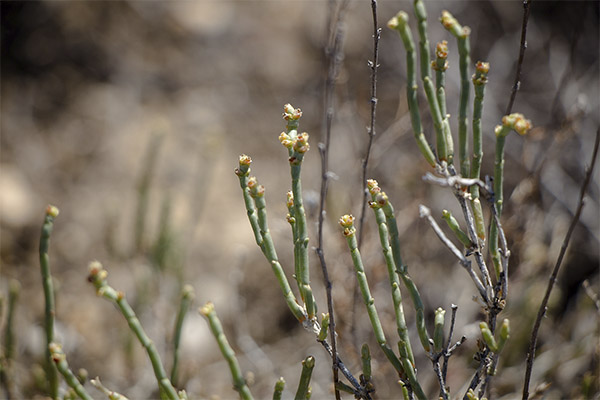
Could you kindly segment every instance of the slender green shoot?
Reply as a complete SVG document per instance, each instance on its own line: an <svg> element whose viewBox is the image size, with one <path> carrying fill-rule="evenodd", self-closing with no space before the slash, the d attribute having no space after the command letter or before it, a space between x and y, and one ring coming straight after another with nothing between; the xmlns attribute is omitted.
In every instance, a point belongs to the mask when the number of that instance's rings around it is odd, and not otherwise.
<svg viewBox="0 0 600 400"><path fill-rule="evenodd" d="M380 242L387 267L389 280L392 290L392 298L395 312L397 329L399 336L407 345L409 360L414 364L414 359L404 315L401 294L399 287L400 282L397 271L397 266L394 259L392 248L390 245L389 232L385 214L381 207L387 203L387 196L379 187L377 181L371 179L367 181L367 186L372 198L370 206L374 211L379 232Z"/></svg>
<svg viewBox="0 0 600 400"><path fill-rule="evenodd" d="M242 374L239 364L235 356L235 352L231 347L225 335L220 321L216 313L213 303L209 302L198 310L208 320L211 331L215 337L222 354L227 361L232 375L234 389L238 392L241 399L245 400L249 400L253 398L251 393Z"/></svg>
<svg viewBox="0 0 600 400"><path fill-rule="evenodd" d="M525 135L532 127L531 121L525 119L523 115L518 113L513 113L502 118L502 124L495 127L496 143L494 179L494 188L495 202L498 218L501 216L503 207L503 186L504 164L504 149L506 137L512 129L521 135ZM489 250L494 266L497 278L499 278L502 271L501 259L498 247L498 230L496 224L490 223L489 246Z"/></svg>
<svg viewBox="0 0 600 400"><path fill-rule="evenodd" d="M470 240L468 236L460 227L458 222L451 212L447 210L442 210L442 217L446 222L449 227L453 232L462 244L468 249L474 247L474 243Z"/></svg>
<svg viewBox="0 0 600 400"><path fill-rule="evenodd" d="M380 347L388 359L400 375L404 371L397 357L388 345L385 336L376 308L374 300L371 295L360 252L358 249L354 224L354 217L351 215L343 215L339 221L340 225L344 228L343 233L347 241L356 273L359 286L376 339Z"/></svg>
<svg viewBox="0 0 600 400"><path fill-rule="evenodd" d="M369 348L367 343L364 343L361 348L361 357L362 365L363 377L366 382L369 382L371 379L371 356Z"/></svg>
<svg viewBox="0 0 600 400"><path fill-rule="evenodd" d="M268 229L266 218L266 212L264 196L264 186L256 184L255 178L251 185L254 185L254 195L252 195L249 185L250 179L249 175L250 171L251 158L246 155L241 155L239 159L239 167L234 171L239 179L242 190L247 213L255 238L257 244L270 264L282 291L287 304L294 316L301 322L305 321L307 318L305 311L298 303L292 291L284 271L279 261L272 241ZM262 223L259 222L258 211L254 201L258 199L264 212L262 216Z"/></svg>
<svg viewBox="0 0 600 400"><path fill-rule="evenodd" d="M59 215L59 209L49 204L46 209L44 222L42 228L40 241L39 252L42 280L45 299L45 314L44 327L46 335L46 364L46 371L50 397L54 399L58 399L59 379L55 364L51 362L49 345L54 342L54 330L55 308L54 292L48 252L51 234L53 229L54 219Z"/></svg>
<svg viewBox="0 0 600 400"><path fill-rule="evenodd" d="M175 324L174 333L174 339L173 343L174 347L172 368L171 373L171 381L173 385L177 385L179 357L179 348L184 319L195 296L193 287L190 285L185 285L182 289L180 305Z"/></svg>
<svg viewBox="0 0 600 400"><path fill-rule="evenodd" d="M306 400L310 398L310 389L309 387L313 369L315 364L315 360L313 356L309 356L304 360L302 362L302 370L300 379L297 390L295 396L295 400Z"/></svg>
<svg viewBox="0 0 600 400"><path fill-rule="evenodd" d="M59 344L52 342L48 346L51 357L51 359L56 366L58 370L63 376L68 384L82 400L92 400L92 397L87 392L75 375L70 369L66 359L66 356Z"/></svg>
<svg viewBox="0 0 600 400"><path fill-rule="evenodd" d="M459 141L459 161L461 174L465 177L469 176L469 160L468 155L467 128L467 113L470 87L468 70L470 62L470 41L469 43L470 28L461 26L455 18L447 11L443 11L440 20L443 26L457 39L459 54L459 64L461 83L458 121L459 125L458 135Z"/></svg>
<svg viewBox="0 0 600 400"><path fill-rule="evenodd" d="M126 300L124 293L116 290L107 284L107 279L108 273L99 261L92 261L89 266L89 274L88 279L95 287L98 295L103 297L116 304L127 321L130 328L146 351L150 359L159 387L170 400L179 400L179 396L168 377L162 364L160 356L152 340L148 337L134 311Z"/></svg>
<svg viewBox="0 0 600 400"><path fill-rule="evenodd" d="M274 388L273 396L273 400L281 400L284 388L285 388L285 383L286 383L283 377L280 377L277 381Z"/></svg>
<svg viewBox="0 0 600 400"><path fill-rule="evenodd" d="M434 333L433 338L434 346L434 350L436 353L440 353L444 346L444 335L445 313L446 311L440 307L440 308L436 309L435 313L434 322Z"/></svg>
<svg viewBox="0 0 600 400"><path fill-rule="evenodd" d="M435 168L436 164L436 159L427 140L424 135L419 111L417 94L418 86L417 82L416 59L416 54L414 42L408 23L408 14L401 10L397 15L390 20L387 24L389 28L397 31L401 38L406 51L407 75L407 100L411 118L411 124L417 145L421 153L430 165Z"/></svg>
<svg viewBox="0 0 600 400"><path fill-rule="evenodd" d="M482 135L482 118L484 101L485 87L488 81L487 76L490 67L489 63L478 61L476 64L476 72L472 77L475 92L473 110L473 119L472 124L473 138L472 142L473 148L473 153L471 161L471 170L470 177L474 179L479 179L481 171L481 164L483 156ZM472 185L470 190L472 199L471 203L473 211L476 231L478 237L480 241L484 242L486 238L486 232L481 203L479 199L479 187L476 185Z"/></svg>
<svg viewBox="0 0 600 400"><path fill-rule="evenodd" d="M485 343L489 347L491 351L497 354L501 352L509 337L510 332L509 323L509 319L504 319L502 324L500 328L499 337L497 340L486 322L481 322L479 326Z"/></svg>
<svg viewBox="0 0 600 400"><path fill-rule="evenodd" d="M322 313L322 318L321 322L320 331L318 335L317 340L321 342L325 340L326 340L330 323L330 318L329 313L324 313L323 315Z"/></svg>
<svg viewBox="0 0 600 400"><path fill-rule="evenodd" d="M305 304L309 320L314 320L316 315L317 309L316 303L310 285L310 277L308 248L309 242L306 217L303 202L301 180L301 169L304 156L310 147L308 142L309 136L306 132L298 133L299 120L302 115L301 109L295 109L291 104L285 104L283 116L287 123L286 128L288 132L282 132L279 137L280 142L288 149L289 160L291 173L294 212L296 235L295 233L294 252L296 278L298 282L301 296Z"/></svg>
<svg viewBox="0 0 600 400"><path fill-rule="evenodd" d="M98 376L94 379L90 380L90 383L95 387L102 392L107 396L109 400L129 400L126 396L110 390L103 385L100 380Z"/></svg>
<svg viewBox="0 0 600 400"><path fill-rule="evenodd" d="M420 49L420 63L422 80L430 76L430 63L431 59L430 55L429 42L427 34L427 14L425 5L422 0L414 0L414 12L417 19L420 42L419 41Z"/></svg>
<svg viewBox="0 0 600 400"><path fill-rule="evenodd" d="M15 325L14 321L16 308L21 288L19 281L11 279L9 287L6 321L4 332L4 353L0 358L0 383L4 386L6 394L8 398L16 398L16 392L13 363L15 351L15 336L14 331ZM0 309L3 309L3 297L0 296ZM2 319L2 315L0 315L0 320Z"/></svg>
<svg viewBox="0 0 600 400"><path fill-rule="evenodd" d="M390 234L389 238L393 257L397 272L401 277L404 284L409 291L416 313L416 319L417 329L421 343L426 352L430 353L431 349L430 344L431 340L426 328L425 321L423 304L418 290L416 286L409 275L407 266L403 263L401 255L398 229L393 207L385 193L381 193L377 200L378 205L383 211L385 215L387 227ZM412 353L408 350L410 343L405 341L407 348L408 354Z"/></svg>
<svg viewBox="0 0 600 400"><path fill-rule="evenodd" d="M410 388L414 393L418 399L422 400L427 398L417 378L416 373L416 369L413 364L409 361L406 343L401 340L398 343L398 347L402 364L407 376L410 383ZM412 398L412 396L409 397Z"/></svg>
<svg viewBox="0 0 600 400"><path fill-rule="evenodd" d="M452 162L454 150L453 140L449 120L450 115L447 113L445 89L445 72L448 67L447 57L448 55L448 48L446 40L438 43L436 47L436 59L431 62L431 66L436 72L436 92L437 100L442 118L442 124L445 135L445 146L446 144L449 162Z"/></svg>

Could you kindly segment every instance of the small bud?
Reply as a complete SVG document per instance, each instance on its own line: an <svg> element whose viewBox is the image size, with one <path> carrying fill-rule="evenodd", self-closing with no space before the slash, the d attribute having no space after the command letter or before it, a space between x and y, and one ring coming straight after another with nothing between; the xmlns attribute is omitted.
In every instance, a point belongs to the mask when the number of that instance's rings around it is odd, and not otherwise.
<svg viewBox="0 0 600 400"><path fill-rule="evenodd" d="M286 104L285 106L284 104L284 109L283 118L288 121L291 120L295 121L299 119L302 115L302 112L300 108L294 109L294 107L290 104Z"/></svg>
<svg viewBox="0 0 600 400"><path fill-rule="evenodd" d="M486 74L489 72L490 64L487 62L478 61L476 64L476 71L482 74Z"/></svg>
<svg viewBox="0 0 600 400"><path fill-rule="evenodd" d="M57 217L59 213L59 209L56 207L52 205L48 205L46 209L46 215L56 218Z"/></svg>
<svg viewBox="0 0 600 400"><path fill-rule="evenodd" d="M375 197L375 202L381 207L382 207L388 204L388 198L385 192L379 192Z"/></svg>
<svg viewBox="0 0 600 400"><path fill-rule="evenodd" d="M281 132L279 136L279 140L281 144L285 147L289 149L291 149L294 144L294 140L288 135L284 132Z"/></svg>
<svg viewBox="0 0 600 400"><path fill-rule="evenodd" d="M300 133L297 138L297 139L293 145L294 150L298 152L299 153L306 153L309 149L310 147L308 143L309 135L306 132Z"/></svg>
<svg viewBox="0 0 600 400"><path fill-rule="evenodd" d="M345 228L351 228L353 225L354 221L354 217L350 214L346 214L341 217L339 221L340 225Z"/></svg>
<svg viewBox="0 0 600 400"><path fill-rule="evenodd" d="M288 209L292 208L294 205L294 200L293 193L292 191L288 191L287 194L287 202L286 204Z"/></svg>
<svg viewBox="0 0 600 400"><path fill-rule="evenodd" d="M258 183L256 178L254 175L247 180L247 187L252 190L253 188L257 186Z"/></svg>
<svg viewBox="0 0 600 400"><path fill-rule="evenodd" d="M213 312L214 312L214 304L211 302L207 302L205 305L199 308L199 312L204 316L207 316Z"/></svg>
<svg viewBox="0 0 600 400"><path fill-rule="evenodd" d="M239 162L240 166L248 166L250 165L252 161L250 156L243 154L239 156Z"/></svg>
<svg viewBox="0 0 600 400"><path fill-rule="evenodd" d="M408 22L408 15L405 11L400 11L397 15L390 19L387 24L388 28L392 29L397 30L404 28Z"/></svg>
<svg viewBox="0 0 600 400"><path fill-rule="evenodd" d="M442 41L437 43L436 50L436 57L444 59L446 59L448 55L448 49L447 42L448 41L444 40Z"/></svg>

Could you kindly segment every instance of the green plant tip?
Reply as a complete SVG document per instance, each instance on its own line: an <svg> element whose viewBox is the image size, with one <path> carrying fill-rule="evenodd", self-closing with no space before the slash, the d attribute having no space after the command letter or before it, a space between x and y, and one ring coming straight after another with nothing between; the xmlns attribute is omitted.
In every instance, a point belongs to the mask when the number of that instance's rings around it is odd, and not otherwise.
<svg viewBox="0 0 600 400"><path fill-rule="evenodd" d="M207 302L204 306L200 307L198 311L204 316L208 316L210 314L214 312L214 304L211 302Z"/></svg>
<svg viewBox="0 0 600 400"><path fill-rule="evenodd" d="M295 121L299 120L302 115L302 112L300 108L295 109L290 103L284 105L284 107L283 118L287 121Z"/></svg>
<svg viewBox="0 0 600 400"><path fill-rule="evenodd" d="M59 211L60 212L58 208L52 205L48 205L46 209L46 215L55 218L59 215Z"/></svg>
<svg viewBox="0 0 600 400"><path fill-rule="evenodd" d="M512 113L514 114L507 115L502 118L502 125L496 126L495 131L495 135L498 137L502 136L506 136L512 129L520 135L525 135L532 128L532 124L530 120L525 119L524 114L516 113Z"/></svg>
<svg viewBox="0 0 600 400"><path fill-rule="evenodd" d="M390 19L387 24L388 28L396 30L398 30L402 29L407 25L409 18L407 13L401 10L398 14Z"/></svg>

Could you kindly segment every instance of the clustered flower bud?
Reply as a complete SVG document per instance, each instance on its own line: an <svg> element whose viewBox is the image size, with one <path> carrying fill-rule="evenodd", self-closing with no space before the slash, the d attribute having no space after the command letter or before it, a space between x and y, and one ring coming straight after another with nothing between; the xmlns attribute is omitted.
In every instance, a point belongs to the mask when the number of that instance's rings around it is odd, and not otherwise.
<svg viewBox="0 0 600 400"><path fill-rule="evenodd" d="M516 131L520 135L524 135L532 128L532 124L530 120L525 119L523 115L519 113L512 113L514 114L507 115L502 118L502 125L496 126L495 131L496 136L506 136L511 129Z"/></svg>
<svg viewBox="0 0 600 400"><path fill-rule="evenodd" d="M288 104L284 105L284 109L283 118L287 121L291 121L289 120L295 121L299 120L302 115L302 112L300 108L295 109L292 105L288 103Z"/></svg>
<svg viewBox="0 0 600 400"><path fill-rule="evenodd" d="M306 153L309 149L310 147L308 143L309 136L306 132L302 132L304 133L299 134L293 145L294 150L299 153Z"/></svg>

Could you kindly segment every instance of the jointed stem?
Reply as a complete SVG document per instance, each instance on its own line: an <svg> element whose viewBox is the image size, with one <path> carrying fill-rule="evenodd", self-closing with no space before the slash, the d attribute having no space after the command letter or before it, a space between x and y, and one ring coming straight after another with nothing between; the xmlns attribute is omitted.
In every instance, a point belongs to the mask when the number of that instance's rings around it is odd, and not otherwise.
<svg viewBox="0 0 600 400"><path fill-rule="evenodd" d="M179 353L179 347L183 324L185 316L194 297L194 288L190 285L185 285L182 290L181 296L180 307L177 315L174 333L174 355L171 373L171 382L175 385L177 384Z"/></svg>
<svg viewBox="0 0 600 400"><path fill-rule="evenodd" d="M45 300L45 320L44 325L46 336L46 347L45 351L46 357L46 371L49 387L50 396L54 399L58 399L58 389L59 383L57 371L55 365L50 359L50 350L48 346L54 341L54 325L55 311L54 292L49 260L48 249L54 221L59 212L58 208L48 204L46 211L44 223L42 227L40 241L39 252L41 271Z"/></svg>
<svg viewBox="0 0 600 400"><path fill-rule="evenodd" d="M412 34L408 25L408 16L405 11L401 11L387 23L391 29L397 30L403 42L406 52L407 74L407 100L411 118L411 124L417 145L420 151L428 163L434 168L436 164L436 159L427 140L424 135L422 128L417 96L417 92L418 86L417 82L416 59L416 52Z"/></svg>
<svg viewBox="0 0 600 400"><path fill-rule="evenodd" d="M153 342L146 334L142 326L135 313L127 301L123 292L119 292L107 284L106 280L108 273L99 262L95 261L90 263L89 268L90 271L88 279L95 286L98 295L104 297L117 305L123 315L127 321L130 328L146 351L151 361L155 376L158 382L160 388L170 400L180 400L176 391L166 373L157 350Z"/></svg>
<svg viewBox="0 0 600 400"><path fill-rule="evenodd" d="M240 181L248 216L255 238L257 244L269 262L279 284L289 308L295 317L301 322L306 320L306 314L304 310L298 303L292 291L284 271L278 260L276 252L271 239L266 220L266 212L264 194L264 188L257 184L256 180L251 181L249 177L251 158L243 154L240 158L239 168L235 171ZM254 187L254 198L249 187L249 185Z"/></svg>
<svg viewBox="0 0 600 400"><path fill-rule="evenodd" d="M63 376L68 384L82 400L92 400L92 398L87 392L72 371L71 371L67 362L65 354L59 344L53 342L49 344L48 348L51 355L51 359L56 366L58 370Z"/></svg>
<svg viewBox="0 0 600 400"><path fill-rule="evenodd" d="M313 356L309 356L304 360L302 362L302 370L300 379L295 397L295 400L308 400L310 397L310 390L309 386L311 378L315 363L315 360Z"/></svg>

